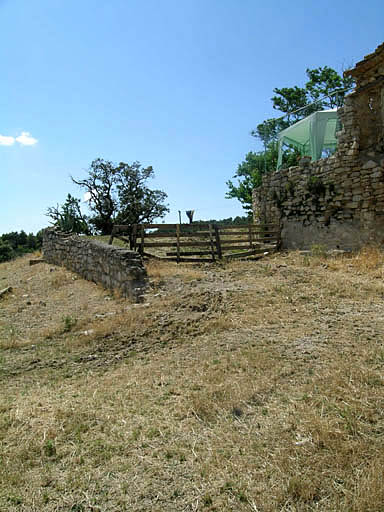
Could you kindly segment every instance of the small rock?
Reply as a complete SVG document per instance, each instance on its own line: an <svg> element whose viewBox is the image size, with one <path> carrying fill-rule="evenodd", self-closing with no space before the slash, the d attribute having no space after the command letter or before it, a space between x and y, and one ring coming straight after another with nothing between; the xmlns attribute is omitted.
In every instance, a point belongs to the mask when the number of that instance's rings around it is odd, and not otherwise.
<svg viewBox="0 0 384 512"><path fill-rule="evenodd" d="M300 439L294 443L297 446L302 446L306 444L311 442L311 439L309 438L303 438L301 439Z"/></svg>

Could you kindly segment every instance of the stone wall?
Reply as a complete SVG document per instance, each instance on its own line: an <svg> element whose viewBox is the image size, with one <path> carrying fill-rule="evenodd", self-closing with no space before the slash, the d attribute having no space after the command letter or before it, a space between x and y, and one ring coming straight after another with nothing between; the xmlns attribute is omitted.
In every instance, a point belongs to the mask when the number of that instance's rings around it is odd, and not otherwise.
<svg viewBox="0 0 384 512"><path fill-rule="evenodd" d="M122 295L138 301L146 289L147 283L147 276L140 255L133 251L98 242L82 237L60 232L52 228L45 231L43 242L43 248L44 258L47 262L65 267L86 279L102 285L107 289L118 290Z"/></svg>
<svg viewBox="0 0 384 512"><path fill-rule="evenodd" d="M304 157L298 166L267 174L263 178L261 187L254 190L253 196L255 221L266 223L275 222L280 225L282 246L288 248L309 248L314 244L324 244L331 248L355 249L370 243L384 244L384 45L381 45L377 50L349 72L356 79L356 90L345 99L344 106L337 111L343 128L338 134L338 150L333 156L313 162Z"/></svg>

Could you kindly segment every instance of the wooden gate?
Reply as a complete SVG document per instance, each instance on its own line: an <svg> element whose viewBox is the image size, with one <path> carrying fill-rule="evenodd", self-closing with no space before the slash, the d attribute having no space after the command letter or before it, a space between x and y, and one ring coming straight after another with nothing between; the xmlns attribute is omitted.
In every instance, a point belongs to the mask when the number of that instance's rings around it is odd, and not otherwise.
<svg viewBox="0 0 384 512"><path fill-rule="evenodd" d="M180 262L211 262L217 259L246 257L274 251L278 248L280 239L279 230L275 225L248 224L244 225L227 225L195 223L197 224L149 224L115 225L108 243L112 244L115 237L130 245L130 248L139 252L144 256Z"/></svg>

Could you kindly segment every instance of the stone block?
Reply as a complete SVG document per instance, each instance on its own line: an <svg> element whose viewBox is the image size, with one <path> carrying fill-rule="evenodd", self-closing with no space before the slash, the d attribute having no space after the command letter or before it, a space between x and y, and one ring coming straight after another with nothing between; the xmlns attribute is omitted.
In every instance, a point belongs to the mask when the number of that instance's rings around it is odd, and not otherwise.
<svg viewBox="0 0 384 512"><path fill-rule="evenodd" d="M362 168L365 169L372 169L376 167L377 167L377 162L376 162L372 160L368 160L365 164L363 164Z"/></svg>

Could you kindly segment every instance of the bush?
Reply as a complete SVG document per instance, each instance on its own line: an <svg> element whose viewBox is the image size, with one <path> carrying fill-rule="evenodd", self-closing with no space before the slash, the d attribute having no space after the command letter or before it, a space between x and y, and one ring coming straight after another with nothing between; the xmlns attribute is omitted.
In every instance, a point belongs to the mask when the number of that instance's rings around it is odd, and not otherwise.
<svg viewBox="0 0 384 512"><path fill-rule="evenodd" d="M0 262L8 261L18 256L40 249L42 245L43 230L39 231L36 236L31 233L27 235L22 229L21 233L15 232L6 233L0 236Z"/></svg>
<svg viewBox="0 0 384 512"><path fill-rule="evenodd" d="M0 262L3 262L8 261L14 258L15 257L15 253L12 247L8 241L3 241L0 237Z"/></svg>

